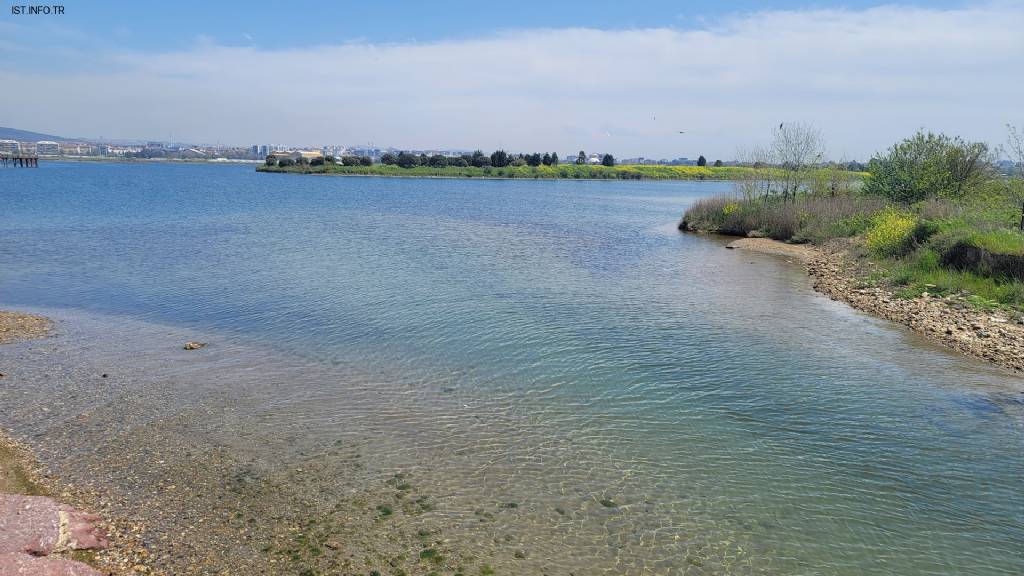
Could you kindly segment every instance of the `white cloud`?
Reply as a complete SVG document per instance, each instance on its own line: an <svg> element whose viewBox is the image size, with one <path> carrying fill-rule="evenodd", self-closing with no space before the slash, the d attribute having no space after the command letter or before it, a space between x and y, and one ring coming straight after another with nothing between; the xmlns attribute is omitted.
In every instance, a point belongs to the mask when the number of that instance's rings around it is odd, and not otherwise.
<svg viewBox="0 0 1024 576"><path fill-rule="evenodd" d="M514 31L472 40L390 44L359 43L275 51L198 42L190 52L108 54L85 72L33 73L0 69L0 96L4 110L17 99L19 114L0 123L28 129L66 134L161 138L172 132L176 138L205 142L314 144L371 142L406 147L503 147L514 150L605 150L619 155L731 157L737 147L764 138L779 121L798 120L817 124L826 135L832 155L862 158L921 127L999 142L1006 122L1024 124L1024 32L1024 3L1006 2L950 10L890 6L865 10L770 11L731 17L697 30L656 29L611 31L576 29Z"/></svg>

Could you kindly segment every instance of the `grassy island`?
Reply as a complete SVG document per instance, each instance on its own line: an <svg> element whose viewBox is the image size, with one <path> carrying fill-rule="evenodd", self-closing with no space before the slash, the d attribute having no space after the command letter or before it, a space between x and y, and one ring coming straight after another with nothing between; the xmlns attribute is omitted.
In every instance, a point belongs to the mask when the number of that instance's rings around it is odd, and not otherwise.
<svg viewBox="0 0 1024 576"><path fill-rule="evenodd" d="M411 177L484 178L550 179L611 179L634 180L733 180L741 177L750 169L736 166L711 167L705 166L634 165L617 165L613 166L565 164L553 166L506 166L502 167L450 166L415 166L406 168L396 165L381 164L363 165L348 165L326 162L318 165L300 164L283 166L259 165L257 171L275 173Z"/></svg>

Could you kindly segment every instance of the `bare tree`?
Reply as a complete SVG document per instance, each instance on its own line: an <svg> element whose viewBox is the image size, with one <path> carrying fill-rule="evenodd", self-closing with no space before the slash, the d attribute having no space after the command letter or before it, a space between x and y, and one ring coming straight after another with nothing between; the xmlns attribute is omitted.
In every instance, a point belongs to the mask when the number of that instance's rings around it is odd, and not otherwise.
<svg viewBox="0 0 1024 576"><path fill-rule="evenodd" d="M780 170L780 175L783 199L795 198L798 192L807 188L813 176L813 170L822 159L825 151L821 131L809 124L796 122L782 124L776 129L771 147L772 155Z"/></svg>
<svg viewBox="0 0 1024 576"><path fill-rule="evenodd" d="M1017 186L1013 188L1016 193L1017 199L1021 204L1021 219L1019 225L1019 230L1024 231L1024 134L1014 126L1007 124L1008 133L1007 150L1013 163L1011 178L1015 177L1018 182Z"/></svg>
<svg viewBox="0 0 1024 576"><path fill-rule="evenodd" d="M766 199L777 191L775 160L771 149L766 147L753 147L738 150L736 156L739 163L751 169L743 172L735 184L737 191L749 201L759 197Z"/></svg>

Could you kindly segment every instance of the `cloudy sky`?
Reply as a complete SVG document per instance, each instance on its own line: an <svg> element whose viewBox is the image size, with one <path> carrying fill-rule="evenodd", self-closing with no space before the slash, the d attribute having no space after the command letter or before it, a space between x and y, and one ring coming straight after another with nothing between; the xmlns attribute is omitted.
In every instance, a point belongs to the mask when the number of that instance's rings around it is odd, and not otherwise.
<svg viewBox="0 0 1024 576"><path fill-rule="evenodd" d="M832 158L862 159L922 127L995 143L1005 140L1005 123L1024 124L1024 0L915 4L771 2L583 2L511 2L218 3L213 9L200 2L116 3L66 1L64 15L14 15L7 2L0 17L0 125L67 136L172 140L201 143L312 145L373 143L381 147L609 151L617 156L733 158L737 149L766 140L780 121L803 121L822 129Z"/></svg>

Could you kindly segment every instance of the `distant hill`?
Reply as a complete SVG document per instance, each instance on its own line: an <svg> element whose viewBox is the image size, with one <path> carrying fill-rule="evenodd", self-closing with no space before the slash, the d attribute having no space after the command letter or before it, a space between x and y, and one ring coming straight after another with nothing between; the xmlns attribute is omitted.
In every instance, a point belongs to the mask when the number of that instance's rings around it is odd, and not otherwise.
<svg viewBox="0 0 1024 576"><path fill-rule="evenodd" d="M55 141L60 141L65 139L57 136L16 129L4 127L0 127L0 139L7 139L21 141L28 141L32 142L44 140Z"/></svg>

